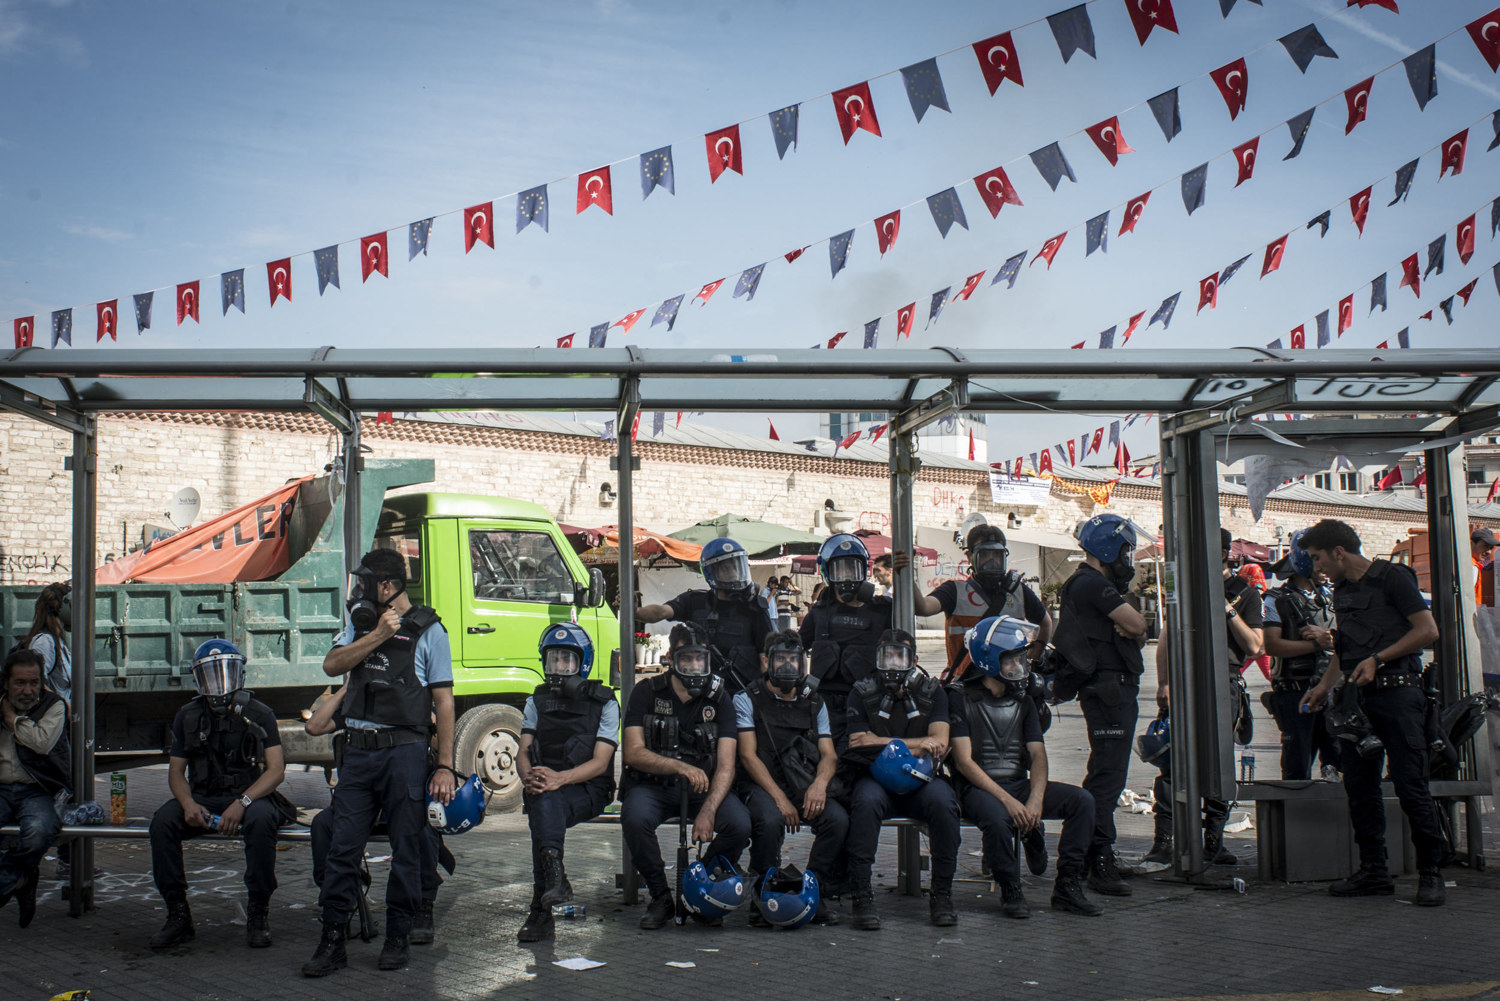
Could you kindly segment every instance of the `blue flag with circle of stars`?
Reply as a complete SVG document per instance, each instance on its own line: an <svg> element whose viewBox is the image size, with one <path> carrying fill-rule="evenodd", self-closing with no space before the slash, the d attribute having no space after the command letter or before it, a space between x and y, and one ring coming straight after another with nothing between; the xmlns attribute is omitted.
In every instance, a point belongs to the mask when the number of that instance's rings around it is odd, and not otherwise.
<svg viewBox="0 0 1500 1001"><path fill-rule="evenodd" d="M1222 288L1229 280L1249 259L1249 254L1226 266L1220 274L1218 281L1218 287Z"/></svg>
<svg viewBox="0 0 1500 1001"><path fill-rule="evenodd" d="M415 221L409 224L409 235L408 239L409 261L414 259L418 254L427 255L428 247L428 241L433 223L433 218L428 218L423 220ZM333 284L337 287L338 284L336 280Z"/></svg>
<svg viewBox="0 0 1500 1001"><path fill-rule="evenodd" d="M1331 210L1326 210L1308 222L1305 228L1310 230L1315 226L1321 226L1320 239L1326 236L1329 228L1331 215Z"/></svg>
<svg viewBox="0 0 1500 1001"><path fill-rule="evenodd" d="M516 232L520 233L526 226L536 222L546 233L548 229L548 212L547 185L544 184L524 191L518 197L516 211Z"/></svg>
<svg viewBox="0 0 1500 1001"><path fill-rule="evenodd" d="M1007 289L1013 289L1023 263L1027 254L1023 251L1006 260L993 277L991 284L994 285L1003 280L1007 281Z"/></svg>
<svg viewBox="0 0 1500 1001"><path fill-rule="evenodd" d="M1076 52L1081 50L1091 57L1095 57L1095 38L1086 5L1080 4L1079 6L1047 16L1047 20L1064 62L1067 63Z"/></svg>
<svg viewBox="0 0 1500 1001"><path fill-rule="evenodd" d="M1377 305L1383 313L1387 308L1387 293L1386 289L1387 275L1383 273L1371 281L1370 311L1372 315Z"/></svg>
<svg viewBox="0 0 1500 1001"><path fill-rule="evenodd" d="M134 305L138 334L151 327L151 318L154 292L147 292L134 295Z"/></svg>
<svg viewBox="0 0 1500 1001"><path fill-rule="evenodd" d="M658 411L653 414L652 433L652 437L658 437L664 432L665 424L665 412Z"/></svg>
<svg viewBox="0 0 1500 1001"><path fill-rule="evenodd" d="M1435 44L1430 44L1424 48L1404 58L1403 62L1405 73L1414 96L1419 106L1419 111L1425 110L1427 103L1438 94L1435 63Z"/></svg>
<svg viewBox="0 0 1500 1001"><path fill-rule="evenodd" d="M829 249L831 277L835 277L846 266L847 258L854 233L853 229L829 238Z"/></svg>
<svg viewBox="0 0 1500 1001"><path fill-rule="evenodd" d="M1423 278L1429 278L1435 271L1439 276L1443 273L1445 262L1446 232L1442 236L1430 242L1427 253L1427 266L1423 273Z"/></svg>
<svg viewBox="0 0 1500 1001"><path fill-rule="evenodd" d="M1174 294L1163 301L1153 315L1148 323L1148 329L1159 321L1163 323L1164 330L1168 329L1180 297L1181 292Z"/></svg>
<svg viewBox="0 0 1500 1001"><path fill-rule="evenodd" d="M590 330L588 346L591 348L602 348L606 346L607 332L610 324L606 322L593 326Z"/></svg>
<svg viewBox="0 0 1500 1001"><path fill-rule="evenodd" d="M1452 325L1453 321L1453 311L1454 296L1450 296L1440 302L1439 305L1444 315L1448 325Z"/></svg>
<svg viewBox="0 0 1500 1001"><path fill-rule="evenodd" d="M338 257L338 248L336 244L315 251L314 255L319 287L320 297L329 285L340 289Z"/></svg>
<svg viewBox="0 0 1500 1001"><path fill-rule="evenodd" d="M878 336L878 330L880 323L880 318L866 322L864 326L864 340L863 345L864 349L872 349L876 347Z"/></svg>
<svg viewBox="0 0 1500 1001"><path fill-rule="evenodd" d="M1315 24L1309 24L1278 39L1301 72L1305 73L1315 57L1322 56L1334 59L1338 58L1337 53L1328 45Z"/></svg>
<svg viewBox="0 0 1500 1001"><path fill-rule="evenodd" d="M1148 100L1148 104L1168 143L1180 133L1181 127L1178 88L1174 88Z"/></svg>
<svg viewBox="0 0 1500 1001"><path fill-rule="evenodd" d="M901 73L905 89L915 117L919 123L928 109L934 107L951 112L935 57L902 69Z"/></svg>
<svg viewBox="0 0 1500 1001"><path fill-rule="evenodd" d="M1294 158L1300 154L1316 109L1316 106L1286 121L1293 142L1292 150L1282 159L1289 160Z"/></svg>
<svg viewBox="0 0 1500 1001"><path fill-rule="evenodd" d="M1235 0L1219 0L1219 4L1221 8L1222 17L1226 19L1237 1ZM1263 5L1261 0L1249 0L1257 5Z"/></svg>
<svg viewBox="0 0 1500 1001"><path fill-rule="evenodd" d="M1410 347L1409 340L1409 328L1404 328L1397 333L1398 346L1402 349L1407 349ZM1500 276L1500 265L1497 265L1497 276ZM1497 284L1500 284L1500 279L1497 279Z"/></svg>
<svg viewBox="0 0 1500 1001"><path fill-rule="evenodd" d="M754 295L757 290L760 279L766 265L762 263L742 272L733 292L733 297L745 296L749 300L753 300Z"/></svg>
<svg viewBox="0 0 1500 1001"><path fill-rule="evenodd" d="M1318 348L1326 347L1331 341L1329 325L1330 316L1329 311L1323 310L1315 318L1317 331L1316 335Z"/></svg>
<svg viewBox="0 0 1500 1001"><path fill-rule="evenodd" d="M52 341L51 345L54 349L60 341L71 345L72 319L72 308L52 311Z"/></svg>
<svg viewBox="0 0 1500 1001"><path fill-rule="evenodd" d="M1114 339L1116 332L1116 326L1112 326L1100 334L1099 348L1105 350L1112 349L1114 345Z"/></svg>
<svg viewBox="0 0 1500 1001"><path fill-rule="evenodd" d="M968 230L966 218L955 189L951 187L927 198L926 200L935 223L944 239L955 223Z"/></svg>
<svg viewBox="0 0 1500 1001"><path fill-rule="evenodd" d="M798 142L799 106L793 105L770 113L769 118L779 159L783 159L787 150L796 147Z"/></svg>
<svg viewBox="0 0 1500 1001"><path fill-rule="evenodd" d="M643 196L643 200L657 187L663 187L671 194L675 195L675 185L671 147L667 146L640 155L640 171Z"/></svg>
<svg viewBox="0 0 1500 1001"><path fill-rule="evenodd" d="M244 269L239 269L221 274L221 297L223 314L227 316L227 310L232 305L236 307L244 314L245 308L244 279Z"/></svg>
<svg viewBox="0 0 1500 1001"><path fill-rule="evenodd" d="M1398 169L1395 181L1394 196L1388 207L1406 199L1409 193L1411 184L1420 162L1420 158L1409 162Z"/></svg>
<svg viewBox="0 0 1500 1001"><path fill-rule="evenodd" d="M1054 142L1031 153L1030 157L1034 165L1051 189L1055 192L1063 176L1076 183L1076 178L1058 143Z"/></svg>
<svg viewBox="0 0 1500 1001"><path fill-rule="evenodd" d="M651 322L652 327L665 321L670 332L673 328L685 295L679 295L661 303Z"/></svg>
<svg viewBox="0 0 1500 1001"><path fill-rule="evenodd" d="M1498 232L1500 232L1500 197L1498 197L1492 202L1491 211L1492 238Z"/></svg>
<svg viewBox="0 0 1500 1001"><path fill-rule="evenodd" d="M924 329L936 321L948 300L951 290L951 286L932 294L929 310L929 316Z"/></svg>
<svg viewBox="0 0 1500 1001"><path fill-rule="evenodd" d="M1283 346L1282 339L1278 337L1266 346L1271 350L1281 350Z"/></svg>
<svg viewBox="0 0 1500 1001"><path fill-rule="evenodd" d="M1183 201L1189 216L1204 204L1206 183L1206 175L1208 164L1205 163L1181 175L1181 189Z"/></svg>
<svg viewBox="0 0 1500 1001"><path fill-rule="evenodd" d="M1494 132L1494 136L1487 147L1486 151L1494 151L1500 144L1500 110L1493 112L1492 123L1492 127Z"/></svg>
<svg viewBox="0 0 1500 1001"><path fill-rule="evenodd" d="M1107 253L1109 212L1107 211L1087 221L1086 226L1086 258L1097 250Z"/></svg>

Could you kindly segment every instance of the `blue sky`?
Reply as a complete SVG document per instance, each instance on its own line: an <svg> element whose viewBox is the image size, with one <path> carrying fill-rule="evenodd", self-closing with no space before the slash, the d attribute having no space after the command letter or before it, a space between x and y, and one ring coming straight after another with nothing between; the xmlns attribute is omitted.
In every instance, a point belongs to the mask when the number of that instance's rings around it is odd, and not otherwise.
<svg viewBox="0 0 1500 1001"><path fill-rule="evenodd" d="M1158 30L1140 47L1120 0L1089 3L1099 57L1063 61L1045 23L1016 27L1056 11L1064 0L969 3L434 3L134 4L0 0L0 320L36 314L44 341L51 309L74 307L74 344L93 345L94 302L118 297L127 312L118 346L531 347L647 307L628 339L615 329L610 346L805 347L848 329L840 350L859 350L863 322L882 315L881 346L894 345L895 310L917 301L916 347L1067 347L1183 292L1171 329L1139 330L1130 347L1266 345L1355 291L1355 325L1339 346L1372 347L1410 325L1413 347L1494 348L1500 303L1488 271L1498 258L1487 227L1500 153L1486 153L1500 85L1462 28L1495 0L1401 0L1402 13L1344 8L1344 0L1240 0L1225 19L1216 0L1175 0L1179 35ZM1052 268L1026 266L1013 291L987 284L924 331L929 295L1068 229L1069 235ZM1439 95L1420 113L1399 65L1376 77L1367 120L1346 137L1343 90L1457 29L1437 46ZM1026 82L988 95L969 44L1012 27ZM1472 123L1466 171L1439 181L1437 153L1425 153L1407 202L1389 208L1394 169ZM932 110L917 124L895 69L938 55L952 114ZM883 138L860 132L842 143L828 92L869 78ZM1062 422L992 421L996 455L1033 450L1096 422L1075 417ZM702 135L741 121L745 171L709 184ZM1400 261L1448 232L1447 271L1425 282L1421 302L1397 287ZM573 213L577 174L613 161L614 215ZM991 220L968 179L1002 163L1025 203ZM1314 20L1339 59L1319 59L1302 75L1275 39ZM669 144L675 151L676 192L640 197L636 155ZM1246 110L1232 121L1207 72L1246 55L1251 79ZM550 182L550 232L514 231L514 192ZM674 331L647 325L658 302L728 276L709 306L685 306ZM921 199L956 184L970 225L941 239ZM460 209L496 198L496 248L464 249ZM391 278L359 282L357 239L390 228ZM1079 181L1050 192L1026 154L1058 139ZM1081 130L1116 113L1133 152L1111 167ZM778 162L765 113L802 101L799 147ZM1251 253L1215 310L1194 317L1198 280ZM1144 101L1180 84L1182 133L1168 144ZM267 308L265 262L294 254L294 301ZM342 288L319 297L310 251L341 241ZM1178 175L1210 159L1206 204L1189 219L1176 189ZM203 322L174 326L172 285L203 279ZM248 312L220 315L217 274L245 267ZM1476 276L1480 286L1451 326L1417 317ZM1256 175L1237 190L1230 148L1264 131ZM1320 105L1301 157L1285 162L1288 117ZM1111 209L1109 251L1084 259L1083 221ZM428 257L406 262L405 224L437 215ZM902 234L890 254L880 257L870 220L901 206ZM1455 223L1480 212L1475 258L1462 268L1453 245ZM826 238L856 228L847 270L830 280ZM1117 236L1123 203L1158 186L1135 234ZM128 297L159 290L152 329L137 337ZM729 296L740 270L770 261L753 302ZM1259 279L1264 244L1291 232L1281 272ZM1376 183L1364 236L1350 222L1347 198ZM1390 310L1368 318L1368 280L1388 271ZM783 438L812 432L812 417L777 419ZM1321 241L1302 226L1329 207L1333 226ZM713 422L761 430L761 419L712 418ZM815 244L791 266L782 253Z"/></svg>

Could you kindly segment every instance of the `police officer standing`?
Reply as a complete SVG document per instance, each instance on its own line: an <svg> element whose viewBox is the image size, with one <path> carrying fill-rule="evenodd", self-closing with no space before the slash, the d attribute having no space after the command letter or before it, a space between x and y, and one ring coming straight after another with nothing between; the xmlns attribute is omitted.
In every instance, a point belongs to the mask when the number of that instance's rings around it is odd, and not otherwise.
<svg viewBox="0 0 1500 1001"><path fill-rule="evenodd" d="M841 854L849 827L848 813L838 798L842 794L836 774L838 759L827 709L821 696L806 691L807 664L799 636L790 630L770 635L762 659L765 674L748 691L734 696L740 764L745 774L742 794L752 823L751 868L756 877L778 866L785 835L807 822L815 836L806 868L826 887ZM822 896L813 922L836 925L838 917ZM751 925L767 924L757 908L750 913Z"/></svg>
<svg viewBox="0 0 1500 1001"><path fill-rule="evenodd" d="M885 630L876 651L875 671L855 684L846 702L847 738L840 755L856 774L850 809L850 830L846 844L855 929L878 930L882 925L874 905L870 874L883 821L893 815L916 818L928 826L932 861L929 902L932 924L944 927L957 924L951 893L960 840L959 807L952 787L936 774L913 792L898 794L887 789L869 772L869 767L894 739L902 741L915 756L929 759L935 769L947 752L949 737L948 699L942 685L918 666L915 641L905 630Z"/></svg>
<svg viewBox="0 0 1500 1001"><path fill-rule="evenodd" d="M244 844L246 885L248 893L246 932L248 946L262 949L272 944L268 924L268 902L277 885L274 871L277 830L295 814L287 801L275 791L284 778L284 760L274 713L243 688L245 657L232 642L215 639L199 645L190 668L199 694L177 712L173 719L168 784L173 796L153 815L149 832L154 882L169 910L165 924L148 944L155 950L191 942L196 936L188 903L181 842L215 830L226 835L241 834Z"/></svg>
<svg viewBox="0 0 1500 1001"><path fill-rule="evenodd" d="M408 935L422 903L421 868L427 855L425 803L412 791L423 789L446 806L454 797L452 666L447 634L433 609L413 604L406 590L406 560L394 550L378 549L367 553L352 574L346 603L350 621L324 659L323 670L330 677L348 676L345 700L346 749L334 798L334 830L321 892L322 938L312 958L301 967L304 975L320 978L346 966L347 922L360 894L358 864L375 818L384 810L392 855L386 898L386 937L377 965L384 970L401 969L409 960ZM428 749L434 715L436 719L437 769L428 777Z"/></svg>
<svg viewBox="0 0 1500 1001"><path fill-rule="evenodd" d="M873 674L876 648L883 633L892 627L892 605L889 597L877 596L868 581L869 558L867 549L855 535L841 534L830 537L822 546L817 559L818 571L827 585L800 625L799 634L810 660L810 676L826 704L836 707L844 706L854 685ZM845 714L834 711L831 720L836 744L842 744L845 734Z"/></svg>
<svg viewBox="0 0 1500 1001"><path fill-rule="evenodd" d="M1386 857L1381 758L1385 758L1391 780L1410 825L1420 883L1414 904L1437 907L1445 902L1445 886L1438 866L1445 844L1428 784L1428 742L1425 730L1426 698L1420 684L1421 652L1440 638L1438 629L1409 568L1382 560L1372 561L1360 554L1361 541L1350 525L1327 518L1302 533L1301 544L1311 555L1315 569L1327 575L1334 585L1334 607L1338 625L1333 657L1323 679L1301 699L1308 710L1324 708L1337 685L1355 685L1361 725L1377 738L1385 753L1363 740L1340 740L1344 784L1360 860L1360 870L1328 888L1334 896L1388 895L1395 892Z"/></svg>
<svg viewBox="0 0 1500 1001"><path fill-rule="evenodd" d="M1305 530L1293 532L1287 554L1271 569L1286 581L1266 596L1263 632L1266 652L1277 658L1273 671L1269 707L1282 734L1281 776L1285 781L1310 779L1314 752L1324 744L1319 737L1327 733L1320 716L1299 711L1303 695L1321 680L1332 658L1334 621L1332 601L1316 587L1311 555L1300 544Z"/></svg>
<svg viewBox="0 0 1500 1001"><path fill-rule="evenodd" d="M667 602L637 607L635 615L638 622L651 623L666 620L692 622L704 632L717 659L714 666L733 694L742 691L759 677L759 655L766 637L774 630L769 603L751 581L747 552L731 538L719 538L704 546L700 556L702 571L709 588L685 591Z"/></svg>
<svg viewBox="0 0 1500 1001"><path fill-rule="evenodd" d="M532 843L534 890L527 918L518 933L519 942L539 942L554 936L552 907L572 899L572 890L562 862L566 829L599 815L614 796L614 756L619 737L620 709L610 688L590 678L595 653L588 634L575 623L566 622L546 627L538 644L545 680L528 699L524 709L518 770L523 783Z"/></svg>
<svg viewBox="0 0 1500 1001"><path fill-rule="evenodd" d="M670 633L670 671L645 682L637 683L629 696L623 725L622 834L636 867L651 896L639 927L648 930L660 928L673 916L674 904L655 830L669 818L691 819L693 842L710 842L707 856L722 856L736 864L750 839L751 822L743 802L731 795L737 750L732 700L721 677L712 673L706 636L695 625L680 623Z"/></svg>
<svg viewBox="0 0 1500 1001"><path fill-rule="evenodd" d="M1133 580L1136 533L1128 521L1114 514L1095 515L1080 528L1079 539L1086 561L1060 588L1061 610L1055 646L1067 663L1056 672L1054 692L1064 700L1076 692L1086 721L1090 750L1083 787L1095 801L1094 831L1087 860L1089 888L1106 895L1127 896L1132 892L1118 872L1113 848L1116 837L1114 811L1127 779L1131 743L1138 714L1139 679L1145 668L1140 650L1146 639L1146 621L1119 593Z"/></svg>

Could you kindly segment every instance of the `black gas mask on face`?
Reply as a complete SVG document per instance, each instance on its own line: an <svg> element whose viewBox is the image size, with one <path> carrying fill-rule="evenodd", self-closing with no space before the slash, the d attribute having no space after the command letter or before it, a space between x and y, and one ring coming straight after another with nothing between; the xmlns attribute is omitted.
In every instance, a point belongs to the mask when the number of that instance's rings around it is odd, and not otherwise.
<svg viewBox="0 0 1500 1001"><path fill-rule="evenodd" d="M1135 568L1133 562L1133 547L1122 547L1116 559L1105 567L1109 580L1119 589L1124 589L1130 584L1135 575Z"/></svg>
<svg viewBox="0 0 1500 1001"><path fill-rule="evenodd" d="M1003 545L996 542L980 545L969 555L973 578L985 591L994 592L1003 584L1007 576L1008 562L1008 549Z"/></svg>
<svg viewBox="0 0 1500 1001"><path fill-rule="evenodd" d="M682 646L671 653L671 669L691 698L696 699L705 692L711 680L711 658L709 649L701 646Z"/></svg>
<svg viewBox="0 0 1500 1001"><path fill-rule="evenodd" d="M570 699L576 698L586 686L586 681L581 674L582 659L578 650L570 647L557 646L545 648L543 654L543 671L546 682L553 694Z"/></svg>
<svg viewBox="0 0 1500 1001"><path fill-rule="evenodd" d="M828 561L825 578L840 599L847 601L856 598L867 576L867 568L865 558L858 556L840 556Z"/></svg>
<svg viewBox="0 0 1500 1001"><path fill-rule="evenodd" d="M367 634L375 628L383 611L390 606L390 601L381 601L378 596L381 579L376 572L362 564L349 574L346 595L346 609L357 636ZM397 589L392 598L406 589L403 581L397 581Z"/></svg>
<svg viewBox="0 0 1500 1001"><path fill-rule="evenodd" d="M770 648L766 653L766 676L769 683L784 693L797 693L801 688L806 675L806 658L804 650L799 646L785 645Z"/></svg>
<svg viewBox="0 0 1500 1001"><path fill-rule="evenodd" d="M876 649L876 673L884 688L893 693L903 688L916 670L916 658L914 648L902 643L882 643Z"/></svg>

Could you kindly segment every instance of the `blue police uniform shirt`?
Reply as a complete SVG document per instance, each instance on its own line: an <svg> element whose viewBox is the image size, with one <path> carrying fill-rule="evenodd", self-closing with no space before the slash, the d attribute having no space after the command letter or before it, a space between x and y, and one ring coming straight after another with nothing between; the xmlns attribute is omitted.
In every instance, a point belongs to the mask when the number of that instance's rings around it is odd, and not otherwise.
<svg viewBox="0 0 1500 1001"><path fill-rule="evenodd" d="M440 625L436 628L429 628L418 638L414 651L415 671L418 682L427 688L452 687L453 679L450 644L446 629ZM334 649L352 643L357 636L351 623L346 625L333 644ZM352 718L345 718L345 726L349 729L380 729L383 724Z"/></svg>
<svg viewBox="0 0 1500 1001"><path fill-rule="evenodd" d="M600 721L596 734L596 741L605 742L618 747L620 714L619 705L612 700L603 704ZM523 711L522 733L537 736L538 715L533 696L528 696Z"/></svg>
<svg viewBox="0 0 1500 1001"><path fill-rule="evenodd" d="M751 697L747 692L736 693L733 699L737 728L741 732L755 730L754 706ZM825 704L820 705L815 725L818 738L832 737L829 715Z"/></svg>

